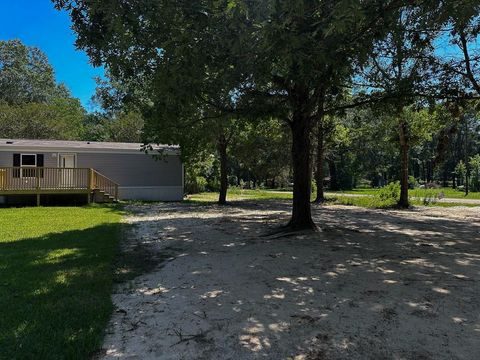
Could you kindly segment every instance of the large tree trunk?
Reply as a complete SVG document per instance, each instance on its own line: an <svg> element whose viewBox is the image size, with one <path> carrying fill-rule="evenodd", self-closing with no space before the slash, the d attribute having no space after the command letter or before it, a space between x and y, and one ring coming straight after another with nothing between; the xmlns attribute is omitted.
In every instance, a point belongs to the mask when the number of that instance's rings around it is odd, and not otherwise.
<svg viewBox="0 0 480 360"><path fill-rule="evenodd" d="M288 227L293 230L312 229L316 228L311 216L310 198L311 192L310 146L310 120L300 111L295 114L292 123L291 121L292 141L293 179L294 180L293 193L293 205L292 216L290 221Z"/></svg>
<svg viewBox="0 0 480 360"><path fill-rule="evenodd" d="M220 190L218 203L222 205L226 204L226 200L228 185L228 175L227 160L228 162L227 155L227 142L224 135L221 135L217 143L217 149L219 154L220 162Z"/></svg>
<svg viewBox="0 0 480 360"><path fill-rule="evenodd" d="M325 201L324 192L324 185L323 187L324 179L324 131L322 123L321 124L321 120L318 125L317 142L317 149L316 168L315 181L316 179L317 192L315 202L317 203L321 203Z"/></svg>
<svg viewBox="0 0 480 360"><path fill-rule="evenodd" d="M407 123L405 121L401 121L399 128L400 145L401 167L401 174L400 181L401 187L400 198L398 202L398 206L404 208L409 208L408 189L408 154L409 148Z"/></svg>

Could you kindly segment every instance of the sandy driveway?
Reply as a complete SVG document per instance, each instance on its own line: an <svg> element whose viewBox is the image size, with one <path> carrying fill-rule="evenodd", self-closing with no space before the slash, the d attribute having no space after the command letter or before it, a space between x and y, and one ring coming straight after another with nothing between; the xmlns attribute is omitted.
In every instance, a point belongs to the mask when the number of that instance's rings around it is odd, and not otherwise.
<svg viewBox="0 0 480 360"><path fill-rule="evenodd" d="M147 248L159 263L155 270L119 287L113 297L116 308L104 345L105 359L442 359L480 359L480 208L432 208L407 211L381 211L339 206L318 207L314 211L316 221L325 229L320 234L275 239L259 236L288 218L289 205L285 202L268 201L261 203L244 202L226 207L177 204L136 205L130 208L137 215L127 218L135 226L124 245L125 251L138 244Z"/></svg>

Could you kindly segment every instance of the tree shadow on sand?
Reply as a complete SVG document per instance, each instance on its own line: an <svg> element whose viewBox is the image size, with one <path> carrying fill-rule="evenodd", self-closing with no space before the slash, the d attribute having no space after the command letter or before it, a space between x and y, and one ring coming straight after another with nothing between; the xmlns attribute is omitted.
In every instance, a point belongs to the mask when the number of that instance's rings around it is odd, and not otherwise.
<svg viewBox="0 0 480 360"><path fill-rule="evenodd" d="M384 212L351 208L323 207L314 209L316 222L322 224L324 232L271 239L261 237L266 228L273 228L289 216L284 202L270 202L266 204L237 203L227 209L186 204L164 204L154 210L158 214L175 212L175 217L149 219L150 208L138 216L137 227L156 231L150 240L154 252L162 252L166 246L170 249L168 263L163 268L135 280L129 291L119 294L115 302L126 311L114 319L120 324L112 329L114 335L106 343L111 353L129 353L138 338L147 339L139 348L157 356L180 358L198 354L198 358L249 358L345 359L349 358L462 359L475 359L480 347L479 299L480 242L478 225L464 221L424 216L411 217L401 212ZM125 339L118 340L118 334L125 332L130 329ZM131 329L131 323L139 324L135 329Z"/></svg>

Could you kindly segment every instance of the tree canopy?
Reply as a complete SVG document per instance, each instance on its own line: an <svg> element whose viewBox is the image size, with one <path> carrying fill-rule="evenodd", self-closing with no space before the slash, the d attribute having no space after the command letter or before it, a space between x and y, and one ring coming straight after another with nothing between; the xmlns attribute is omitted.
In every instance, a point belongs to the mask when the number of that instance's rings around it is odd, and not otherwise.
<svg viewBox="0 0 480 360"><path fill-rule="evenodd" d="M104 111L100 113L87 114L80 101L72 96L65 85L56 82L53 68L50 64L46 55L39 48L26 46L18 40L1 40L0 45L0 136L11 138L46 139L134 142L141 142L144 122L142 116L138 112L130 111L123 105L111 112ZM98 101L101 97L97 96L93 99ZM99 93L104 89L99 85Z"/></svg>
<svg viewBox="0 0 480 360"><path fill-rule="evenodd" d="M68 89L62 84L57 84L54 75L54 71L45 54L39 49L35 47L29 47L25 45L18 40L0 40L0 102L4 102L10 105L16 105L28 103L50 103L58 98L66 98L70 97Z"/></svg>
<svg viewBox="0 0 480 360"><path fill-rule="evenodd" d="M253 123L274 127L271 119L283 121L290 130L293 190L294 196L290 229L314 228L310 213L312 138L316 134L318 182L323 176L324 160L329 160L329 173L335 172L335 149L352 147L355 141L339 141L326 153L325 147L330 130L341 129L342 122L333 127L328 126L329 120L342 118L359 107L374 104L383 111L396 113L395 120L386 125L397 129L402 163L402 189L407 190L411 147L415 143L412 131L416 120L436 107L447 103L474 98L478 57L471 55L472 44L478 35L478 3L472 0L452 2L391 0L352 1L348 0L307 1L303 0L283 1L271 0L256 2L241 0L173 2L169 1L125 1L113 0L98 2L66 0L53 0L57 7L69 11L77 37L77 46L87 52L94 64L107 66L113 91L105 91L109 97L135 106L145 118L144 140L152 141L181 142L186 150L207 146L206 142L225 145L238 120L246 130ZM449 61L436 51L436 42L444 38L459 47L463 56L458 62ZM217 147L222 163L222 182L225 181L227 146ZM351 154L340 161L356 162ZM404 191L401 200L409 199Z"/></svg>

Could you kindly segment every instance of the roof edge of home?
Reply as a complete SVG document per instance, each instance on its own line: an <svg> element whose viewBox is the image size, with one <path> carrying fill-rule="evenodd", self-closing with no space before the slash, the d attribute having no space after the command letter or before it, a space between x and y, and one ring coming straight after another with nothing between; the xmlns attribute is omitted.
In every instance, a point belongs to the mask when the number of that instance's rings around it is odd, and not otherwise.
<svg viewBox="0 0 480 360"><path fill-rule="evenodd" d="M141 153L145 150L145 146L149 147L147 152L151 153L159 152L176 153L180 151L179 145L146 144L138 143L104 142L86 141L52 140L9 139L0 139L0 151L27 149L35 149L41 151L52 151L65 150L75 152L118 152Z"/></svg>

